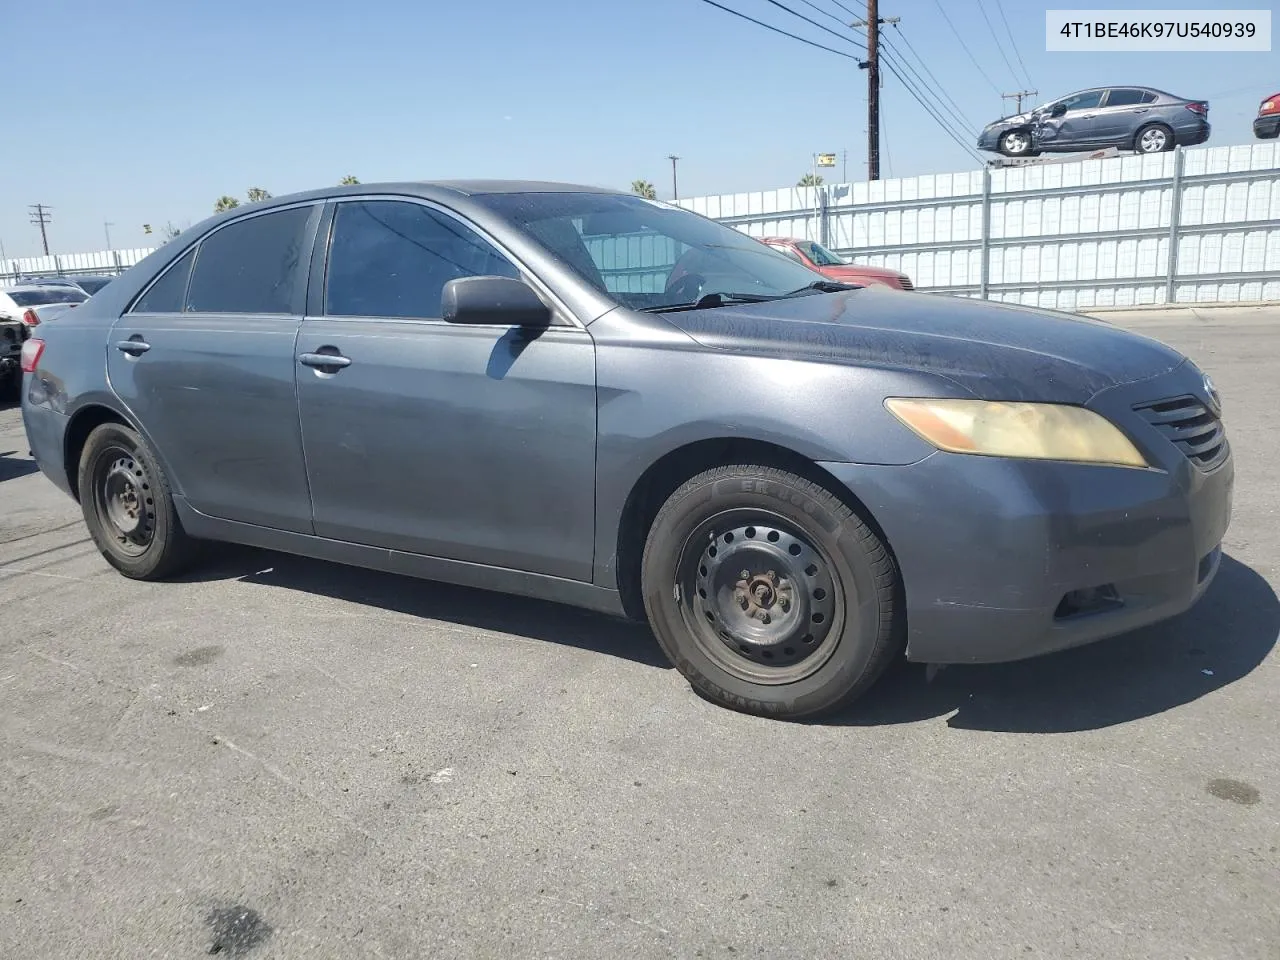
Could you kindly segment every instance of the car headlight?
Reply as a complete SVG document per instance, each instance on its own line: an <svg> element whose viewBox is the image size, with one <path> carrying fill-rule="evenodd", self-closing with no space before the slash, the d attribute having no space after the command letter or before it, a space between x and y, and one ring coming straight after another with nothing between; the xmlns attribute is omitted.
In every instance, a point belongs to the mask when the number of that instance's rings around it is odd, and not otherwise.
<svg viewBox="0 0 1280 960"><path fill-rule="evenodd" d="M1127 437L1109 419L1082 407L1041 403L1005 402L959 399L889 398L884 403L892 414L929 443L943 451L984 456L1056 460L1147 468L1148 462Z"/></svg>

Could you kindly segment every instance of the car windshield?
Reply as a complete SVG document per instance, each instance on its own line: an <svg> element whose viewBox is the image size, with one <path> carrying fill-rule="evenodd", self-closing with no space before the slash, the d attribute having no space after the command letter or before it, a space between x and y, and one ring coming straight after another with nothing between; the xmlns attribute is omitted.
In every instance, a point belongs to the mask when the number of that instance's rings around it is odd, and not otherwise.
<svg viewBox="0 0 1280 960"><path fill-rule="evenodd" d="M80 303L88 299L87 295L82 291L76 288L55 286L51 286L38 290L13 290L7 291L9 296L18 307L29 307L49 304Z"/></svg>
<svg viewBox="0 0 1280 960"><path fill-rule="evenodd" d="M625 306L643 310L689 305L710 294L721 294L725 300L781 297L812 285L818 278L813 271L783 254L731 228L673 206L635 196L569 192L486 194L474 199L496 213L568 265L588 284Z"/></svg>
<svg viewBox="0 0 1280 960"><path fill-rule="evenodd" d="M799 249L810 261L819 266L847 265L844 260L820 244L812 241L796 241L796 245Z"/></svg>
<svg viewBox="0 0 1280 960"><path fill-rule="evenodd" d="M76 282L90 295L97 293L110 282L112 278L108 277L100 277L96 278L82 278Z"/></svg>

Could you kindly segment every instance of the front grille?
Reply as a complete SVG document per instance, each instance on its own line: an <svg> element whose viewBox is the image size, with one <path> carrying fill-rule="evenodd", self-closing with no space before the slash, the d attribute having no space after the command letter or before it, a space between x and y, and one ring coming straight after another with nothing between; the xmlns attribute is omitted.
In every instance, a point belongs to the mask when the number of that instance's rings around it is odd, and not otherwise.
<svg viewBox="0 0 1280 960"><path fill-rule="evenodd" d="M901 280L901 285L903 290L913 290L914 288L912 281L907 277L903 276Z"/></svg>
<svg viewBox="0 0 1280 960"><path fill-rule="evenodd" d="M1206 471L1218 466L1227 456L1228 446L1221 420L1203 403L1193 396L1188 395L1137 405L1133 409L1169 439L1195 464Z"/></svg>

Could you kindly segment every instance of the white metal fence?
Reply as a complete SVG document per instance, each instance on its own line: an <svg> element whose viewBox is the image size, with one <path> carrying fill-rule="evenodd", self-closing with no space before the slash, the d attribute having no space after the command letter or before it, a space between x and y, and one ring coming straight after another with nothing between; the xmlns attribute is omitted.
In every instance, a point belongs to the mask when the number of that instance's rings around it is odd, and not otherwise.
<svg viewBox="0 0 1280 960"><path fill-rule="evenodd" d="M679 205L722 221L752 236L782 235L816 240L857 261L909 273L917 289L1010 301L1066 310L1172 302L1222 302L1280 300L1280 142L1230 147L1196 148L1151 156L1132 156L867 182L683 199ZM24 275L118 272L146 256L147 248L0 261L0 284ZM616 289L647 289L663 252L628 251L609 275ZM593 256L622 257L614 246Z"/></svg>
<svg viewBox="0 0 1280 960"><path fill-rule="evenodd" d="M730 224L752 236L790 236L816 240L859 262L901 270L910 275L917 289L1011 301L1065 310L1171 302L1230 302L1280 299L1280 142L1230 147L1196 148L1151 156L1132 156L859 183L684 199L679 205Z"/></svg>

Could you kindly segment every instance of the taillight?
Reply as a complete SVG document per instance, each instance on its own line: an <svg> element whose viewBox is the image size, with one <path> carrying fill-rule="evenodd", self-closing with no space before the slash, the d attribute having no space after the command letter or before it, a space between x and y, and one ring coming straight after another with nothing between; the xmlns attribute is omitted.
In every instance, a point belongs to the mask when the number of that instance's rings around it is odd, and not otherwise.
<svg viewBox="0 0 1280 960"><path fill-rule="evenodd" d="M1185 104L1187 109L1195 113L1202 115L1206 115L1208 111L1208 104L1203 102L1193 102Z"/></svg>
<svg viewBox="0 0 1280 960"><path fill-rule="evenodd" d="M22 321L29 326L32 327L39 325L40 321L37 315L33 309L27 309L22 316Z"/></svg>
<svg viewBox="0 0 1280 960"><path fill-rule="evenodd" d="M24 373L34 373L45 349L45 342L41 339L33 337L25 341L22 346L20 363L21 369Z"/></svg>

